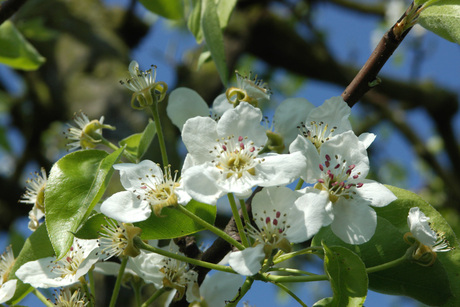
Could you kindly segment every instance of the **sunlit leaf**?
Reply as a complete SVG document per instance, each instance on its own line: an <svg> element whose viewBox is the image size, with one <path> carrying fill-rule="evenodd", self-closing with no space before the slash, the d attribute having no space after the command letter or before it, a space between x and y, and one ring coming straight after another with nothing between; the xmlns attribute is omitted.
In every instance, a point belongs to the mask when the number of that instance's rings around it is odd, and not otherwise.
<svg viewBox="0 0 460 307"><path fill-rule="evenodd" d="M41 56L33 46L28 42L26 40L10 21L5 21L0 27L0 62L16 69L29 70L36 70L45 62L45 58Z"/></svg>
<svg viewBox="0 0 460 307"><path fill-rule="evenodd" d="M214 0L205 0L202 5L201 24L202 29L205 41L213 59L215 63L217 70L224 85L228 85L228 72L225 55L223 36L220 26L220 24L217 12L217 8Z"/></svg>
<svg viewBox="0 0 460 307"><path fill-rule="evenodd" d="M183 18L183 9L181 0L139 0L140 3L144 5L145 8L154 13L166 18L175 20Z"/></svg>
<svg viewBox="0 0 460 307"><path fill-rule="evenodd" d="M424 9L421 13L419 19L419 24L438 35L452 42L460 44L460 0L442 0L433 3Z"/></svg>
<svg viewBox="0 0 460 307"><path fill-rule="evenodd" d="M90 214L97 202L99 201L106 189L109 181L113 172L113 166L119 159L123 151L122 147L110 155L103 151L95 150L90 150L78 151L67 155L55 163L50 173L45 192L45 203L46 223L51 241L58 259L64 256L71 245L73 241L73 234Z"/></svg>
<svg viewBox="0 0 460 307"><path fill-rule="evenodd" d="M410 208L417 207L430 218L430 225L435 231L444 235L454 250L448 252L438 253L436 262L431 267L425 267L410 261L406 261L392 268L369 274L369 288L375 291L387 294L409 296L425 304L440 306L460 306L460 297L455 293L460 293L460 253L458 249L459 244L450 226L436 210L414 193L393 187L387 187L399 198L387 206L380 208L374 208L378 215L377 228L375 234L369 242L359 245L352 245L346 244L333 234L330 227L323 228L313 239L312 245L319 245L323 240L328 246L339 245L346 247L359 255L367 267L371 267L383 264L401 257L405 254L409 246L403 239L404 234L408 232L407 217Z"/></svg>
<svg viewBox="0 0 460 307"><path fill-rule="evenodd" d="M154 122L150 120L143 132L141 133L134 134L120 141L119 144L121 146L126 146L125 151L139 161L144 155L148 149L152 141L156 134L156 130Z"/></svg>

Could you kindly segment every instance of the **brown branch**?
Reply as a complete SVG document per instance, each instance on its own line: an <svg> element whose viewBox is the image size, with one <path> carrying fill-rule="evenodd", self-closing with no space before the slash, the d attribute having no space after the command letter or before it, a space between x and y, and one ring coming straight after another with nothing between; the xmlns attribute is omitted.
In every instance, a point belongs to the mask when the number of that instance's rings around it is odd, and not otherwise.
<svg viewBox="0 0 460 307"><path fill-rule="evenodd" d="M19 8L28 0L6 0L0 4L0 25L5 21L9 19L13 14L19 10Z"/></svg>

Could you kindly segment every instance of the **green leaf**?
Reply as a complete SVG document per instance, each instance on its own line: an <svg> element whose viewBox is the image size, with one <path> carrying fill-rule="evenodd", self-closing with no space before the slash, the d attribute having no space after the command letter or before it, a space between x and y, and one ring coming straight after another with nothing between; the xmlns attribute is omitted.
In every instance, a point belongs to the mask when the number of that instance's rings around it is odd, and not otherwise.
<svg viewBox="0 0 460 307"><path fill-rule="evenodd" d="M234 8L237 2L237 0L218 0L217 3L217 12L221 29L224 29L227 25Z"/></svg>
<svg viewBox="0 0 460 307"><path fill-rule="evenodd" d="M183 17L182 0L138 0L147 9L152 12L165 18L170 19L177 20Z"/></svg>
<svg viewBox="0 0 460 307"><path fill-rule="evenodd" d="M156 239L168 239L188 235L204 229L204 228L193 220L174 208L163 208L161 214L164 217L157 217L153 212L148 219L142 222L134 223L134 225L142 229L141 238L145 240ZM187 204L187 209L204 220L211 224L214 224L216 213L216 206L208 205L193 200Z"/></svg>
<svg viewBox="0 0 460 307"><path fill-rule="evenodd" d="M45 62L45 58L41 56L33 46L29 43L26 40L10 21L5 21L0 27L0 62L16 69L29 70L36 70Z"/></svg>
<svg viewBox="0 0 460 307"><path fill-rule="evenodd" d="M99 238L99 231L101 230L101 226L104 225L108 225L105 215L101 213L97 213L89 217L85 222L79 229L75 234L76 237L82 239L95 239Z"/></svg>
<svg viewBox="0 0 460 307"><path fill-rule="evenodd" d="M368 279L364 264L361 260L360 257L347 248L339 246L331 246L329 249L323 241L324 257L324 263L325 271L329 278L333 293L333 297L331 301L323 306L335 306L339 307L344 306L362 306L366 298L367 293Z"/></svg>
<svg viewBox="0 0 460 307"><path fill-rule="evenodd" d="M460 306L460 297L455 293L460 293L460 275L456 273L460 271L460 253L457 240L451 228L439 213L427 203L414 193L397 188L388 186L388 188L399 198L387 206L380 208L374 208L378 216L376 232L369 242L359 245L352 245L346 244L334 235L330 227L325 227L314 237L312 245L319 245L322 241L330 246L337 245L346 247L359 255L368 268L386 263L401 257L405 254L409 246L403 239L404 234L408 232L407 217L410 208L419 207L430 219L431 226L434 231L444 234L450 245L457 248L448 252L438 253L436 262L431 267L424 267L412 262L406 261L399 265L385 270L369 274L369 288L375 291L388 294L409 296L427 305L448 306Z"/></svg>
<svg viewBox="0 0 460 307"><path fill-rule="evenodd" d="M223 36L220 26L220 23L217 12L217 8L214 0L203 0L202 6L201 21L201 25L204 37L209 50L214 61L218 72L222 81L225 86L228 84L228 72L225 55Z"/></svg>
<svg viewBox="0 0 460 307"><path fill-rule="evenodd" d="M53 256L54 252L50 241L48 235L44 222L26 241L21 251L17 257L13 266L9 274L9 279L17 279L15 272L25 263L47 257ZM24 284L18 279L16 291L14 297L10 301L11 305L19 303L33 288L28 284Z"/></svg>
<svg viewBox="0 0 460 307"><path fill-rule="evenodd" d="M138 161L142 158L148 149L152 141L156 134L156 130L154 122L151 119L142 133L134 134L120 141L119 144L121 147L126 146L125 151L131 155Z"/></svg>
<svg viewBox="0 0 460 307"><path fill-rule="evenodd" d="M203 39L203 34L201 26L201 18L202 4L202 0L192 0L192 10L187 21L187 25L190 31L194 36L197 42L197 43L201 43Z"/></svg>
<svg viewBox="0 0 460 307"><path fill-rule="evenodd" d="M438 1L426 7L421 13L418 20L419 24L438 35L454 43L460 44L460 0L441 0L443 1Z"/></svg>
<svg viewBox="0 0 460 307"><path fill-rule="evenodd" d="M50 173L45 192L45 204L46 222L51 242L55 251L57 260L64 256L72 244L74 235L78 228L90 214L96 204L100 199L104 193L113 172L113 166L120 158L124 148L121 148L109 155L105 151L91 150L78 151L67 155L55 163Z"/></svg>

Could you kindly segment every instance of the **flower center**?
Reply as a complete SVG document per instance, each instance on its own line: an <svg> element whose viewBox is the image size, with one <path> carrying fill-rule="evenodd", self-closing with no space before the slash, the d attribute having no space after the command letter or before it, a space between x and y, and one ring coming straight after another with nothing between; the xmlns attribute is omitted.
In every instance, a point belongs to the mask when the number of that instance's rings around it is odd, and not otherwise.
<svg viewBox="0 0 460 307"><path fill-rule="evenodd" d="M225 175L227 179L233 176L237 179L239 179L246 175L255 176L255 165L263 160L258 160L257 157L258 153L262 148L255 147L253 142L244 137L240 136L236 140L234 136L231 136L226 139L222 137L222 140L216 140L220 145L213 148L216 153L216 160L212 161L217 168L221 170L221 173Z"/></svg>
<svg viewBox="0 0 460 307"><path fill-rule="evenodd" d="M143 200L148 201L157 216L161 213L161 209L164 207L173 206L177 205L177 197L175 193L175 189L181 185L177 180L177 171L174 172L174 176L172 176L170 166L166 166L163 178L159 178L153 173L152 169L148 170L152 173L151 174L147 174L145 178L139 178L141 191L143 191L138 194L142 194Z"/></svg>
<svg viewBox="0 0 460 307"><path fill-rule="evenodd" d="M259 229L257 229L251 225L248 225L247 233L258 243L265 244L268 248L270 250L274 248L279 248L286 252L290 252L290 245L286 238L286 230L290 228L290 226L287 222L287 214L274 209L268 212L264 210L262 214L254 213L254 219L259 227Z"/></svg>
<svg viewBox="0 0 460 307"><path fill-rule="evenodd" d="M77 243L76 247L72 246L66 256L60 260L56 261L54 266L51 271L52 271L64 278L69 275L74 275L77 271L81 264L84 260L84 251L82 247Z"/></svg>
<svg viewBox="0 0 460 307"><path fill-rule="evenodd" d="M326 153L324 163L319 165L319 167L322 172L322 178L318 179L315 188L329 192L329 198L332 203L336 202L341 196L347 198L352 198L355 193L354 188L359 188L363 186L363 183L356 182L362 173L354 171L356 165L352 164L349 165L345 159L341 159L337 154L332 158Z"/></svg>
<svg viewBox="0 0 460 307"><path fill-rule="evenodd" d="M324 142L329 140L333 135L337 127L330 127L329 124L322 122L311 121L308 126L302 123L298 128L303 136L312 142L318 150Z"/></svg>

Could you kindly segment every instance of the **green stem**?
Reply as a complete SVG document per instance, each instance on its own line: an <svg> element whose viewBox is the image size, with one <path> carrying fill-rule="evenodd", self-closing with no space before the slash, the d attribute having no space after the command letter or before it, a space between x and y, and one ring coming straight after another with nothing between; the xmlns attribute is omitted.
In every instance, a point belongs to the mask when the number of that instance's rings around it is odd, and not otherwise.
<svg viewBox="0 0 460 307"><path fill-rule="evenodd" d="M295 276L282 276L272 275L269 273L265 273L257 275L257 279L267 282L279 283L284 282L304 282L321 281L328 280L328 276L326 275Z"/></svg>
<svg viewBox="0 0 460 307"><path fill-rule="evenodd" d="M122 258L121 264L116 281L112 294L112 295L109 307L114 307L116 303L118 296L123 276L129 257L126 256Z"/></svg>
<svg viewBox="0 0 460 307"><path fill-rule="evenodd" d="M193 213L188 210L185 206L179 205L175 207L175 208L186 215L205 228L225 240L230 244L235 246L236 247L240 250L244 250L244 246L226 233L218 228L210 224Z"/></svg>
<svg viewBox="0 0 460 307"><path fill-rule="evenodd" d="M251 277L247 277L241 288L239 290L235 298L226 305L226 307L236 307L238 303L250 289L254 281L255 280Z"/></svg>
<svg viewBox="0 0 460 307"><path fill-rule="evenodd" d="M299 255L307 254L308 253L312 253L318 250L322 250L321 251L324 249L320 246L312 246L301 250L285 254L278 257L273 261L275 265L276 264L285 261Z"/></svg>
<svg viewBox="0 0 460 307"><path fill-rule="evenodd" d="M293 298L302 306L307 307L307 305L298 297L288 288L284 285L280 283L276 283L274 284L283 290L287 293Z"/></svg>
<svg viewBox="0 0 460 307"><path fill-rule="evenodd" d="M249 243L245 233L244 230L243 224L239 213L236 204L234 197L232 193L228 193L227 195L235 221L238 231L241 240L244 246L247 247L249 246Z"/></svg>
<svg viewBox="0 0 460 307"><path fill-rule="evenodd" d="M134 294L135 298L136 306L141 306L141 287L139 282L134 282L132 279L131 282L131 286L133 289Z"/></svg>
<svg viewBox="0 0 460 307"><path fill-rule="evenodd" d="M162 155L163 167L165 167L169 165L168 161L168 157L167 155L165 142L161 125L161 123L158 111L158 105L157 101L155 101L150 105L150 109L152 113L155 125L159 143L161 154Z"/></svg>
<svg viewBox="0 0 460 307"><path fill-rule="evenodd" d="M301 189L304 182L304 180L300 178L299 179L299 180L295 188L295 190L299 190Z"/></svg>
<svg viewBox="0 0 460 307"><path fill-rule="evenodd" d="M89 307L93 307L94 305L94 298L88 287L88 285L86 281L84 276L83 276L79 278L79 280L82 286L84 292L88 300L88 304L86 305Z"/></svg>
<svg viewBox="0 0 460 307"><path fill-rule="evenodd" d="M139 237L134 237L134 244L139 248L149 251L171 258L192 264L192 265L199 266L211 269L235 274L235 271L231 267L227 266L220 265L191 258L155 247L149 245L143 242Z"/></svg>
<svg viewBox="0 0 460 307"><path fill-rule="evenodd" d="M156 291L155 292L150 298L141 305L141 307L147 307L151 304L160 296L167 291L163 288L161 288Z"/></svg>
<svg viewBox="0 0 460 307"><path fill-rule="evenodd" d="M36 297L46 305L44 306L50 307L54 307L55 305L49 301L48 300L41 292L36 289L34 289L33 292Z"/></svg>
<svg viewBox="0 0 460 307"><path fill-rule="evenodd" d="M392 267L396 266L407 260L407 255L403 255L403 256L399 258L389 262L383 264L368 268L366 270L367 273L373 273L378 271L385 270Z"/></svg>
<svg viewBox="0 0 460 307"><path fill-rule="evenodd" d="M315 276L318 275L310 272L290 268L272 268L268 271L273 271L284 272L294 274L307 275L311 276Z"/></svg>
<svg viewBox="0 0 460 307"><path fill-rule="evenodd" d="M251 223L250 220L249 216L244 199L241 199L239 200L241 209L243 216L244 221L246 225L249 225Z"/></svg>

